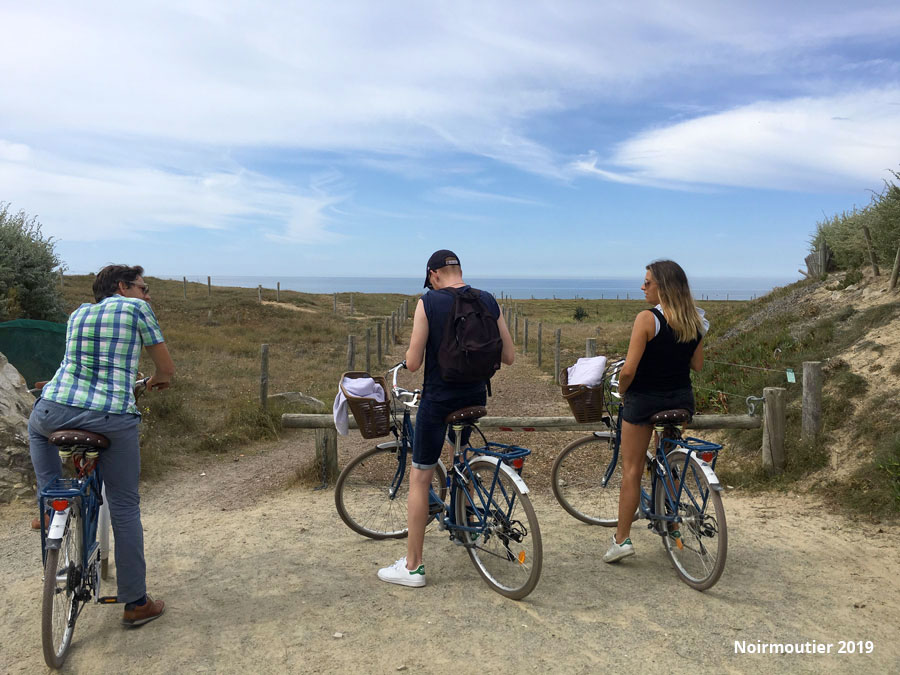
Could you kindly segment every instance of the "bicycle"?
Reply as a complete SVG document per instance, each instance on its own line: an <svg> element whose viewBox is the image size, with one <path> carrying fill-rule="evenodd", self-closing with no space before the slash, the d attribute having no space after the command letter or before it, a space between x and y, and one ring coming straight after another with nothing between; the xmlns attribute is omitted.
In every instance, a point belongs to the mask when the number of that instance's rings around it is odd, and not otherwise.
<svg viewBox="0 0 900 675"><path fill-rule="evenodd" d="M48 440L58 446L61 460L71 459L75 470L75 478L58 478L44 488L39 495L40 517L52 510L49 527L41 527L41 544L43 568L42 623L42 644L45 661L50 668L61 668L68 653L77 619L87 602L98 604L117 604L118 596L101 596L101 582L107 578L107 566L103 548L108 551L109 512L98 462L100 452L110 446L104 435L77 429L56 430ZM134 390L137 399L146 388L148 377L137 381Z"/></svg>
<svg viewBox="0 0 900 675"><path fill-rule="evenodd" d="M721 445L683 435L683 426L692 418L687 410L660 411L651 418L656 434L655 450L647 453L645 480L642 484L640 502L633 519L644 518L649 520L648 529L660 536L667 554L680 578L696 590L705 590L716 584L724 569L727 553L727 526L721 495L722 488L714 470ZM621 468L618 463L619 447L621 439L621 407L617 375L623 364L622 360L611 364L603 381L605 413L602 420L609 429L573 441L560 452L551 469L551 486L556 499L569 514L586 524L614 527L618 524L618 500L621 483ZM596 474L590 467L599 467L600 481Z"/></svg>
<svg viewBox="0 0 900 675"><path fill-rule="evenodd" d="M517 600L526 597L537 585L542 567L542 545L538 521L528 495L529 490L520 474L529 449L486 441L476 421L487 413L483 406L474 406L453 412L446 420L454 431L453 458L449 473L440 459L429 491L429 523L436 521L439 529L447 531L450 541L465 548L480 575L492 589L504 596ZM407 536L406 474L411 455L414 432L410 411L416 407L422 391L405 389L397 385L397 373L406 366L402 361L387 372L392 378L391 392L393 399L391 432L395 438L365 452L349 462L338 477L335 489L335 503L341 519L355 532L374 539L401 538ZM485 446L477 448L461 444L462 432L467 426L481 435Z"/></svg>

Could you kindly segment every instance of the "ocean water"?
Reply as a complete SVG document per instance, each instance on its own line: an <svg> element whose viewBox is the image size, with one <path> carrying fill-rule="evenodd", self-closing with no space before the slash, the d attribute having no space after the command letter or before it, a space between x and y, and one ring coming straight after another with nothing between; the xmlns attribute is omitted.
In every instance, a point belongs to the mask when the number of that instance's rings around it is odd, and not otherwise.
<svg viewBox="0 0 900 675"><path fill-rule="evenodd" d="M467 277L466 281L475 287L489 291L498 298L505 297L513 299L571 299L575 298L594 299L642 299L643 295L640 289L643 279L643 275L632 278L491 278ZM212 285L254 288L260 285L267 289L274 289L279 282L281 289L317 294L353 292L368 293L393 293L411 295L421 293L424 278L376 277L212 276ZM691 280L692 290L697 300L749 300L765 294L776 287L791 283L797 279L786 277L696 277ZM187 276L188 281L206 283L206 276Z"/></svg>

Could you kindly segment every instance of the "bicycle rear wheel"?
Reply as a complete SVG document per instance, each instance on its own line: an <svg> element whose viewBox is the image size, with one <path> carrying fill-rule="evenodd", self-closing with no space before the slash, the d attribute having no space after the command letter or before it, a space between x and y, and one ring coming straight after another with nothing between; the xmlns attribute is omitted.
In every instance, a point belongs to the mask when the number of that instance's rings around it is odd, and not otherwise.
<svg viewBox="0 0 900 675"><path fill-rule="evenodd" d="M456 489L456 523L469 523L466 494L470 495L476 508L486 512L486 527L481 533L459 533L471 540L465 545L469 556L479 573L492 589L504 596L517 600L525 597L537 586L542 567L542 542L537 518L529 498L520 489L510 474L501 469L491 496L491 491L496 465L487 458L476 458L470 462L470 486L458 485Z"/></svg>
<svg viewBox="0 0 900 675"><path fill-rule="evenodd" d="M60 548L48 550L45 563L42 608L42 644L45 661L50 668L57 669L61 667L65 660L70 646L78 613L79 601L76 597L82 586L82 522L76 505L72 504L69 521L64 532Z"/></svg>
<svg viewBox="0 0 900 675"><path fill-rule="evenodd" d="M375 447L363 453L350 461L338 477L335 488L335 503L338 513L345 524L359 534L373 539L402 538L407 536L407 518L408 475L397 477L401 450L396 447L383 448ZM443 501L447 498L446 473L442 465L438 463L432 479L432 486ZM405 472L409 471L411 459L407 457ZM391 486L396 484L393 494Z"/></svg>
<svg viewBox="0 0 900 675"><path fill-rule="evenodd" d="M620 462L614 460L614 446L615 434L611 432L598 432L589 436L577 439L563 449L554 462L551 472L551 484L554 495L562 507L575 518L588 524L615 528L618 518L618 504L622 473ZM612 464L612 472L607 483L603 486L603 479Z"/></svg>
<svg viewBox="0 0 900 675"><path fill-rule="evenodd" d="M685 583L698 590L705 590L716 584L724 569L727 553L727 525L720 492L711 489L708 480L697 459L693 455L685 466L686 451L677 448L667 454L667 458L676 491L679 483L683 484L680 501L677 506L677 515L682 517L682 522L677 525L678 536L673 536L676 525L669 525L669 533L662 537L665 549L677 573ZM657 484L655 509L656 513L669 513L664 487Z"/></svg>

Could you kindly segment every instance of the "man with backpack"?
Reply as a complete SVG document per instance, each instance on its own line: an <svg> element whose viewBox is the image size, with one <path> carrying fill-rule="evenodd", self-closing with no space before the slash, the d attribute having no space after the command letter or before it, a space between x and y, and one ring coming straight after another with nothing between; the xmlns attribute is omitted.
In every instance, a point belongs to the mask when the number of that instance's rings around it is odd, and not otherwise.
<svg viewBox="0 0 900 675"><path fill-rule="evenodd" d="M378 571L379 580L415 588L426 585L423 555L424 535L429 513L429 487L443 447L447 426L444 421L447 415L463 407L485 405L490 378L502 364L512 365L514 358L513 342L495 298L487 292L471 288L463 280L459 258L450 250L438 250L428 260L424 287L429 289L417 303L409 348L406 354L406 367L414 372L425 362L423 391L416 416L412 461L409 479L407 556Z"/></svg>

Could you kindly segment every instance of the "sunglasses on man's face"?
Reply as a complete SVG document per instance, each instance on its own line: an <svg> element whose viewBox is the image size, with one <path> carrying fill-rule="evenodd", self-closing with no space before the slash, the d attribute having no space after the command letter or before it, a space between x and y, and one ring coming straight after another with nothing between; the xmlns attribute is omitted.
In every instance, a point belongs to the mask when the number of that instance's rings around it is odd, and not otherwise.
<svg viewBox="0 0 900 675"><path fill-rule="evenodd" d="M133 282L126 282L129 286L133 286L139 288L145 294L149 293L150 286L147 284L140 284Z"/></svg>

